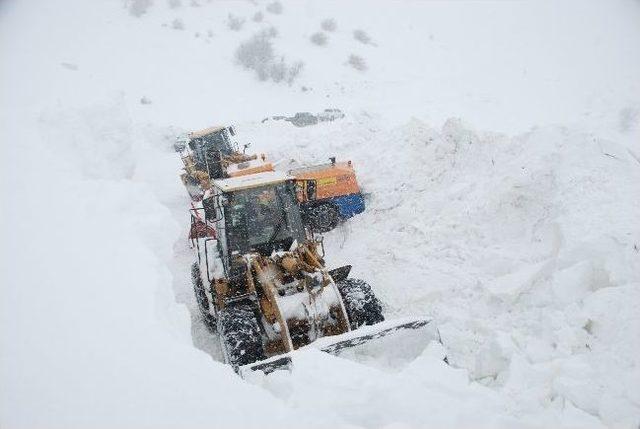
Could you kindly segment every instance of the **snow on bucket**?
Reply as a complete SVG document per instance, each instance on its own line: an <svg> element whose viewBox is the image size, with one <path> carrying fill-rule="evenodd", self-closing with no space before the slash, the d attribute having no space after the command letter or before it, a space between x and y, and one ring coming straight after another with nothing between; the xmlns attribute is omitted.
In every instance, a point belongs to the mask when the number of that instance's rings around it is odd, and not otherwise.
<svg viewBox="0 0 640 429"><path fill-rule="evenodd" d="M427 319L403 319L382 322L371 326L364 326L356 330L340 335L322 338L303 348L314 348L336 356L388 371L400 370L421 355L430 343L434 341L440 343L439 333L434 323ZM277 370L290 369L295 363L296 351L283 355L275 356L266 360L242 367L239 371L241 375L247 371L261 371L267 374Z"/></svg>

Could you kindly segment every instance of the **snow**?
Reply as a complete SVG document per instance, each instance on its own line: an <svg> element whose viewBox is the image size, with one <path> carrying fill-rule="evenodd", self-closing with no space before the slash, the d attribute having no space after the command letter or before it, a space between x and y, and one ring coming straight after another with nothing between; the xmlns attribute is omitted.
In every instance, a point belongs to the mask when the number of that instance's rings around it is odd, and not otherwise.
<svg viewBox="0 0 640 429"><path fill-rule="evenodd" d="M200 0L163 2L57 0L36 2L4 1L0 7L0 136L2 143L2 255L0 262L0 426L12 428L47 427L442 427L595 427L636 428L640 420L640 262L640 192L640 45L640 4L636 1L494 2L390 2L282 1L280 13L271 13L263 3ZM444 349L435 342L392 371L380 361L366 363L331 356L310 348L298 354L293 370L242 380L220 361L219 345L201 325L190 284L191 253L187 240L189 199L177 176L182 165L172 146L177 134L221 123L236 123L239 141L252 143L251 150L268 155L280 169L325 162L331 156L352 160L367 199L367 210L324 237L330 267L353 264L352 275L368 280L383 301L387 317L426 316L437 322ZM235 62L235 48L272 26L278 34L270 39L275 59L305 63L294 83L260 81ZM265 117L340 108L346 117L299 128L285 121L260 121ZM327 19L336 22L323 47L308 41ZM230 14L246 20L237 32L227 27ZM363 59L364 71L349 66L351 55ZM368 45L353 39L357 29L371 37ZM249 18L262 11L261 23Z"/></svg>
<svg viewBox="0 0 640 429"><path fill-rule="evenodd" d="M387 316L425 313L436 319L451 364L468 370L468 377L502 393L512 401L502 404L524 420L533 415L556 412L553 425L563 425L563 413L575 406L611 426L632 427L638 416L638 405L620 384L621 379L638 380L639 319L633 315L638 303L637 230L632 219L640 215L637 186L640 175L637 163L626 149L585 134L556 127L541 128L513 138L478 131L457 120L447 121L440 131L416 120L398 128L370 130L377 124L369 118L358 117L335 126L302 130L277 128L278 142L271 151L292 152L303 138L309 138L308 152L320 157L339 148L314 146L313 142L347 141L348 158L369 160L356 165L363 191L371 192L367 210L324 238L329 265L353 264L353 275L370 281L387 306ZM589 303L602 292L620 289L627 301L603 304L607 310L596 312ZM621 333L594 331L608 319ZM240 133L266 133L263 127L248 127ZM606 155L604 147L616 147L615 158ZM429 420L414 420L408 426L429 425ZM370 147L386 147L388 151L371 153ZM281 147L286 132L290 146ZM531 424L546 425L534 419Z"/></svg>
<svg viewBox="0 0 640 429"><path fill-rule="evenodd" d="M213 182L216 187L220 188L223 192L227 192L270 184L283 182L289 179L293 179L293 177L283 172L277 171L267 171L249 175L233 177L229 178L216 180Z"/></svg>
<svg viewBox="0 0 640 429"><path fill-rule="evenodd" d="M331 306L340 303L339 293L333 285L329 285L313 291L313 299L307 294L295 293L281 296L277 295L275 296L282 315L285 320L294 319L305 320L308 315L313 315L314 319L322 320L327 317ZM309 276L321 285L323 279L321 273L317 272ZM292 289L294 284L290 284Z"/></svg>
<svg viewBox="0 0 640 429"><path fill-rule="evenodd" d="M232 176L236 173L240 173L244 170L256 168L268 168L268 163L261 159L256 159L254 160L250 160L242 162L243 163L232 164L227 167L227 173Z"/></svg>

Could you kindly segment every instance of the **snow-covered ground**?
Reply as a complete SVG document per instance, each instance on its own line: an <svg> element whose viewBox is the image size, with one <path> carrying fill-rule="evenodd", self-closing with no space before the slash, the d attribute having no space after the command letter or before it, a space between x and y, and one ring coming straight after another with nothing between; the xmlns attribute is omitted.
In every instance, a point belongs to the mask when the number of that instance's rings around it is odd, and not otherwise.
<svg viewBox="0 0 640 429"><path fill-rule="evenodd" d="M639 1L525 2L418 2L324 1L258 2L187 0L13 1L0 3L0 136L2 140L2 247L0 293L0 426L10 428L53 427L501 427L638 427L640 420L640 149L640 7ZM332 155L353 160L368 198L368 210L325 236L329 264L353 263L355 275L371 282L385 304L387 316L427 315L437 321L451 366L443 365L439 348L431 344L420 357L394 370L356 363L310 350L299 354L294 371L242 380L218 360L217 345L198 320L189 283L186 196L176 175L181 165L171 146L177 131L229 122L236 123L240 138L278 162L278 167L323 161ZM340 108L346 118L301 129L282 121L260 121L267 116Z"/></svg>

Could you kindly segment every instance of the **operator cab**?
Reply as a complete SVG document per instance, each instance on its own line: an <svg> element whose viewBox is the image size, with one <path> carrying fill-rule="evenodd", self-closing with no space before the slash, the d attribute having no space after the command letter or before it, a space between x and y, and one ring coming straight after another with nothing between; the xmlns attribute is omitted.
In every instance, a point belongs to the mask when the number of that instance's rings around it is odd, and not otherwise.
<svg viewBox="0 0 640 429"><path fill-rule="evenodd" d="M228 268L231 256L255 252L269 257L275 251L289 250L294 242L302 243L306 237L296 197L296 190L293 178L282 172L269 171L246 176L235 177L213 181L213 189L206 194L203 203L207 220L215 222L221 246L222 259Z"/></svg>
<svg viewBox="0 0 640 429"><path fill-rule="evenodd" d="M224 173L221 160L225 157L230 156L237 152L237 146L230 137L235 136L235 130L231 127L212 127L203 130L191 132L187 134L188 145L192 152L195 163L197 169L208 173L210 177L214 179L223 177Z"/></svg>

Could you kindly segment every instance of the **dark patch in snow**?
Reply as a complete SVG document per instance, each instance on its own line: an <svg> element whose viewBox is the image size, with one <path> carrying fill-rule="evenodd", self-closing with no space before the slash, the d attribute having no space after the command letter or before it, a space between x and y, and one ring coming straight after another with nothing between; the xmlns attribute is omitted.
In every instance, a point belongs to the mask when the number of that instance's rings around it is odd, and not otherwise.
<svg viewBox="0 0 640 429"><path fill-rule="evenodd" d="M313 34L312 34L310 38L311 43L318 46L323 46L327 44L327 38L325 34L321 32L317 32Z"/></svg>
<svg viewBox="0 0 640 429"><path fill-rule="evenodd" d="M324 111L316 114L313 114L309 112L297 112L294 116L290 117L279 115L281 116L274 116L263 119L262 123L272 120L283 120L289 122L297 127L304 127L319 124L317 123L333 121L344 118L345 114L339 109L325 109Z"/></svg>
<svg viewBox="0 0 640 429"><path fill-rule="evenodd" d="M359 71L363 71L367 70L367 66L365 60L361 57L357 55L353 54L351 54L347 60L347 64Z"/></svg>
<svg viewBox="0 0 640 429"><path fill-rule="evenodd" d="M182 20L177 18L172 22L171 27L176 30L184 30L184 24Z"/></svg>
<svg viewBox="0 0 640 429"><path fill-rule="evenodd" d="M63 62L59 64L61 65L61 66L69 70L76 71L78 70L78 66L76 64L72 63Z"/></svg>
<svg viewBox="0 0 640 429"><path fill-rule="evenodd" d="M241 30L243 26L245 21L244 18L239 17L232 14L228 14L227 24L228 28L233 31L237 31Z"/></svg>
<svg viewBox="0 0 640 429"><path fill-rule="evenodd" d="M358 29L353 32L353 35L354 39L364 44L370 45L374 45L371 38L370 37L364 30Z"/></svg>
<svg viewBox="0 0 640 429"><path fill-rule="evenodd" d="M264 81L271 80L277 83L281 82L285 82L291 85L293 81L297 78L303 66L302 62L287 63L284 57L276 55L273 47L272 40L277 34L277 30L272 27L270 29L262 31L256 34L250 39L240 44L236 51L235 57L237 63L247 69L255 71L259 80Z"/></svg>
<svg viewBox="0 0 640 429"><path fill-rule="evenodd" d="M145 14L152 5L153 4L152 0L125 0L125 4L128 9L130 15L138 18Z"/></svg>
<svg viewBox="0 0 640 429"><path fill-rule="evenodd" d="M270 3L266 8L267 11L273 14L281 14L283 10L283 6L282 5L279 1L275 1L275 2Z"/></svg>
<svg viewBox="0 0 640 429"><path fill-rule="evenodd" d="M337 29L337 25L335 20L331 18L327 18L329 19L326 19L321 22L321 26L322 30L329 32L333 32Z"/></svg>

